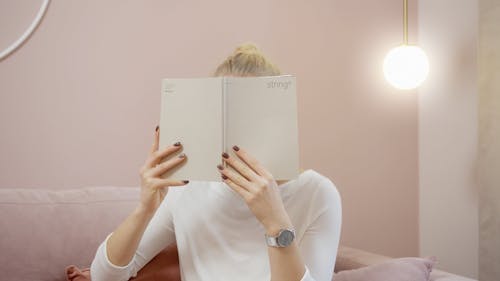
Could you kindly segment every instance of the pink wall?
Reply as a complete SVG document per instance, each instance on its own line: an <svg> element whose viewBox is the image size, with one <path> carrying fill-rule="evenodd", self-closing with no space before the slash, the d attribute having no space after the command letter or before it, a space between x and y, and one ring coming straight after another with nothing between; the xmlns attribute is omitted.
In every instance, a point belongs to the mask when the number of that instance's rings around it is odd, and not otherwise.
<svg viewBox="0 0 500 281"><path fill-rule="evenodd" d="M418 255L418 214L417 99L414 92L401 92L390 88L382 78L381 63L387 51L402 40L401 0L363 1L306 1L256 0L251 2L221 1L64 1L53 0L39 29L23 47L0 63L0 166L2 187L69 188L96 185L138 185L138 169L144 160L152 139L152 134L159 117L160 79L166 77L206 76L239 42L254 41L287 73L296 74L298 78L301 158L302 168L312 168L333 179L342 194L344 219L342 243L393 256ZM0 5L0 47L5 47L28 25L41 1L3 1ZM411 0L410 40L415 37L416 2Z"/></svg>

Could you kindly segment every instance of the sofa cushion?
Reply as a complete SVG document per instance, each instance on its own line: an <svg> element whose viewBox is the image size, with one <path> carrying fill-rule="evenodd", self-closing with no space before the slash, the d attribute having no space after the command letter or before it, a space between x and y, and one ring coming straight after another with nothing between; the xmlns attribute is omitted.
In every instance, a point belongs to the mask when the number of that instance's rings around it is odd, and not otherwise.
<svg viewBox="0 0 500 281"><path fill-rule="evenodd" d="M139 199L139 187L116 187L104 186L69 190L27 189L0 189L0 270L3 279L8 280L26 281L30 280L51 281L66 280L66 274L64 270L68 264L74 264L81 267L88 267L93 259L98 245L105 239L106 235L113 231L135 207Z"/></svg>
<svg viewBox="0 0 500 281"><path fill-rule="evenodd" d="M404 258L400 258L392 259L379 263L374 264L356 269L341 271L335 274L333 279L336 281L399 281L403 280L420 281L429 281L432 268L435 262L435 258L427 258L408 257Z"/></svg>

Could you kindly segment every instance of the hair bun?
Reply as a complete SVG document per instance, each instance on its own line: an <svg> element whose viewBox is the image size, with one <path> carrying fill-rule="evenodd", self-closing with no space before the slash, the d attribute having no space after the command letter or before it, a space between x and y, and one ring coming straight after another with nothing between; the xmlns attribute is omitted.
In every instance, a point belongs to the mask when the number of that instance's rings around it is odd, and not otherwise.
<svg viewBox="0 0 500 281"><path fill-rule="evenodd" d="M244 43L238 46L237 47L234 52L233 55L241 54L258 53L260 52L258 48L255 44L251 43Z"/></svg>
<svg viewBox="0 0 500 281"><path fill-rule="evenodd" d="M245 42L236 47L231 55L226 58L216 69L213 76L269 76L280 75L280 70L266 58L254 43L250 42Z"/></svg>

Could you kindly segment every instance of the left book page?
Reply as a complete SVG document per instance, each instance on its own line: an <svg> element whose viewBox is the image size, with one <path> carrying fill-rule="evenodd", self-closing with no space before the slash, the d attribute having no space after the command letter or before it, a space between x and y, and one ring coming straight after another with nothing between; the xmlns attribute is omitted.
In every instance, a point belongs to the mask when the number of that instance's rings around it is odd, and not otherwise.
<svg viewBox="0 0 500 281"><path fill-rule="evenodd" d="M177 180L188 180L221 181L220 173L215 165L222 163L223 127L222 93L222 77L216 77L211 78L162 79L161 102L160 133L159 150L178 141L182 143L183 148L173 155L164 159L163 162L184 152L188 157L183 163L162 175L162 178L169 178Z"/></svg>

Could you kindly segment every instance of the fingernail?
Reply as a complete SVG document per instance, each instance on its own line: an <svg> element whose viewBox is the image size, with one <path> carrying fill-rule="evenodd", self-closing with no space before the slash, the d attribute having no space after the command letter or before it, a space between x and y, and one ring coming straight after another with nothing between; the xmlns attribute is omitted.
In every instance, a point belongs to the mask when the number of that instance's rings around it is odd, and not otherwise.
<svg viewBox="0 0 500 281"><path fill-rule="evenodd" d="M228 157L229 159L229 155L228 154L224 152L223 154L222 152L222 156L227 159Z"/></svg>
<svg viewBox="0 0 500 281"><path fill-rule="evenodd" d="M229 178L228 177L222 174L222 178L225 180Z"/></svg>
<svg viewBox="0 0 500 281"><path fill-rule="evenodd" d="M239 151L240 148L236 145L234 145L233 148L235 151Z"/></svg>
<svg viewBox="0 0 500 281"><path fill-rule="evenodd" d="M189 183L189 180L184 180L182 181L186 184Z"/></svg>
<svg viewBox="0 0 500 281"><path fill-rule="evenodd" d="M219 164L218 166L217 164L217 168L220 170L223 170L223 166Z"/></svg>
<svg viewBox="0 0 500 281"><path fill-rule="evenodd" d="M186 156L185 153L181 153L178 157L180 158L184 158Z"/></svg>
<svg viewBox="0 0 500 281"><path fill-rule="evenodd" d="M156 133L159 129L159 126L157 125L155 129Z"/></svg>
<svg viewBox="0 0 500 281"><path fill-rule="evenodd" d="M182 144L179 142L177 142L172 145L176 146L180 146Z"/></svg>

